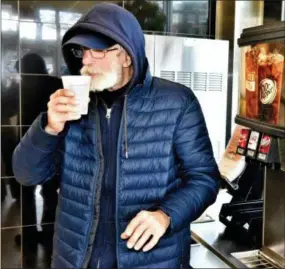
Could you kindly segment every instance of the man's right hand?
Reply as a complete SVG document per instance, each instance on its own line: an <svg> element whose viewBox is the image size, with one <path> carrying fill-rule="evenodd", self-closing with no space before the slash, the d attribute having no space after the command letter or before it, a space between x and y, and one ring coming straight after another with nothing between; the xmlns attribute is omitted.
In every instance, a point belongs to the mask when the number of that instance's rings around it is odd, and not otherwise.
<svg viewBox="0 0 285 269"><path fill-rule="evenodd" d="M80 106L79 102L75 100L75 95L72 91L65 89L59 89L54 93L50 96L50 100L48 103L48 110L47 115L48 117L47 122L47 126L45 127L45 131L50 134L56 135L61 132L64 128L66 121L76 120L81 117L80 110Z"/></svg>

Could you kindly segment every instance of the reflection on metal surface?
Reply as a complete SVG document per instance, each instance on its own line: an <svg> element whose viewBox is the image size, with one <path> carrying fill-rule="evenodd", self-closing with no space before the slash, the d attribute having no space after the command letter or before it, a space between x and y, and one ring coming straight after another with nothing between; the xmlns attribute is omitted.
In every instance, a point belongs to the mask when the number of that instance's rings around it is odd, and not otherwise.
<svg viewBox="0 0 285 269"><path fill-rule="evenodd" d="M204 246L203 245L198 243L199 244L191 244L191 256L190 265L194 268L225 268L231 268L214 254Z"/></svg>
<svg viewBox="0 0 285 269"><path fill-rule="evenodd" d="M233 41L234 34L235 14L235 0L228 0L226 1L217 1L216 10L215 35L216 33L215 38L217 39L224 40L228 40Z"/></svg>
<svg viewBox="0 0 285 269"><path fill-rule="evenodd" d="M59 14L59 22L63 24L68 24L72 25L78 20L79 20L82 15L83 14L72 12L68 12L60 11Z"/></svg>
<svg viewBox="0 0 285 269"><path fill-rule="evenodd" d="M203 213L199 218L192 222L192 224L200 223L213 222L215 221L212 217L205 213Z"/></svg>
<svg viewBox="0 0 285 269"><path fill-rule="evenodd" d="M284 21L285 19L285 1L282 1L281 12L281 21Z"/></svg>
<svg viewBox="0 0 285 269"><path fill-rule="evenodd" d="M201 105L205 118L210 137L213 147L215 157L218 162L221 157L221 154L225 148L226 118L227 90L228 60L229 42L226 41L190 38L169 36L162 36L156 35L154 42L155 46L154 65L154 75L168 80L177 82L186 86L193 90Z"/></svg>
<svg viewBox="0 0 285 269"><path fill-rule="evenodd" d="M209 8L209 1L201 0L197 1L169 1L171 5L172 11L171 18L169 18L171 21L171 31L177 34L177 32L190 34L192 35L207 36L207 31L209 26L208 24L209 16L208 12Z"/></svg>
<svg viewBox="0 0 285 269"><path fill-rule="evenodd" d="M264 214L263 241L264 253L265 253L284 267L285 267L285 255L284 250L285 230L284 232L285 223L284 219L285 205L284 191L285 187L285 171L266 169L265 195Z"/></svg>
<svg viewBox="0 0 285 269"><path fill-rule="evenodd" d="M211 254L215 254L213 256L216 258L221 259L219 260L226 264L221 268L227 268L228 265L231 268L238 268L235 263L234 263L229 259L221 253L216 249L214 244L208 244L208 242L201 237L192 230L192 234L191 235L192 239L198 243L200 245L208 250ZM192 250L192 246L191 244L191 248ZM199 223L198 225L200 225ZM204 223L203 225L205 225Z"/></svg>
<svg viewBox="0 0 285 269"><path fill-rule="evenodd" d="M49 23L55 23L56 18L56 14L55 10L49 9L51 10L40 9L39 12L40 21L42 22Z"/></svg>
<svg viewBox="0 0 285 269"><path fill-rule="evenodd" d="M283 268L279 266L276 263L268 257L264 255L261 251L257 250L253 250L255 251L249 251L236 253L232 253L233 256L240 261L246 266L249 268L262 268L266 269L273 268Z"/></svg>
<svg viewBox="0 0 285 269"><path fill-rule="evenodd" d="M36 38L37 24L34 22L22 22L24 21L20 22L20 38L23 39L35 40Z"/></svg>

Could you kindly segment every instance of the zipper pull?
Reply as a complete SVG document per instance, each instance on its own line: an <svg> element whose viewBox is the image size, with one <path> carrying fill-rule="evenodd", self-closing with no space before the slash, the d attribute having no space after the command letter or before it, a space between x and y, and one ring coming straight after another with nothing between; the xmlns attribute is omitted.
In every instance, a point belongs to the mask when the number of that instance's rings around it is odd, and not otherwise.
<svg viewBox="0 0 285 269"><path fill-rule="evenodd" d="M111 115L111 111L112 109L111 108L107 108L106 114L106 118L109 119L110 119Z"/></svg>

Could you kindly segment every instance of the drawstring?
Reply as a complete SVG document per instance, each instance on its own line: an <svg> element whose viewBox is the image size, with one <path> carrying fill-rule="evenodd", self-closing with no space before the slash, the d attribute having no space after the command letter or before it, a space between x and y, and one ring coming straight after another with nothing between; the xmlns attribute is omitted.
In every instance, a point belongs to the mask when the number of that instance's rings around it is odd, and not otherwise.
<svg viewBox="0 0 285 269"><path fill-rule="evenodd" d="M128 160L128 147L127 132L127 95L125 95L124 102L124 129L125 145L125 156Z"/></svg>

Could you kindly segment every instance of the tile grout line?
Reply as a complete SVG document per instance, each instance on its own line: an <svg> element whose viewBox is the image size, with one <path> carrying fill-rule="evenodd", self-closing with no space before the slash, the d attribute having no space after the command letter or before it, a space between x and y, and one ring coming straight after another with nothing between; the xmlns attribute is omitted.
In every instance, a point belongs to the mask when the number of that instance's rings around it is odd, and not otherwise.
<svg viewBox="0 0 285 269"><path fill-rule="evenodd" d="M20 185L20 213L21 221L20 219L21 229L20 235L21 241L21 267L23 268L24 261L23 258L23 216L22 201L23 193L22 189L22 185ZM20 0L17 0L18 20L18 50L19 72L20 77L21 77L21 73L22 69L21 66L22 66L21 62L20 49L20 8ZM21 88L22 82L20 78L19 84L19 115L18 124L19 122L21 127ZM20 126L19 135L21 139L22 136L22 129Z"/></svg>
<svg viewBox="0 0 285 269"><path fill-rule="evenodd" d="M47 74L31 73L21 73L21 75L30 76L40 76L47 77L51 76L51 74ZM1 72L1 75L5 76L16 77L20 75L20 72L9 72L11 73L7 72Z"/></svg>
<svg viewBox="0 0 285 269"><path fill-rule="evenodd" d="M1 125L1 127L6 127L4 128L11 127L29 127L32 125Z"/></svg>
<svg viewBox="0 0 285 269"><path fill-rule="evenodd" d="M32 225L27 225L13 226L1 227L1 228L2 231L6 230L17 229L22 228L33 227L37 227L38 225L39 224L34 224ZM52 222L48 223L40 224L40 226L43 226L54 225L54 222ZM22 222L22 219L21 220Z"/></svg>

